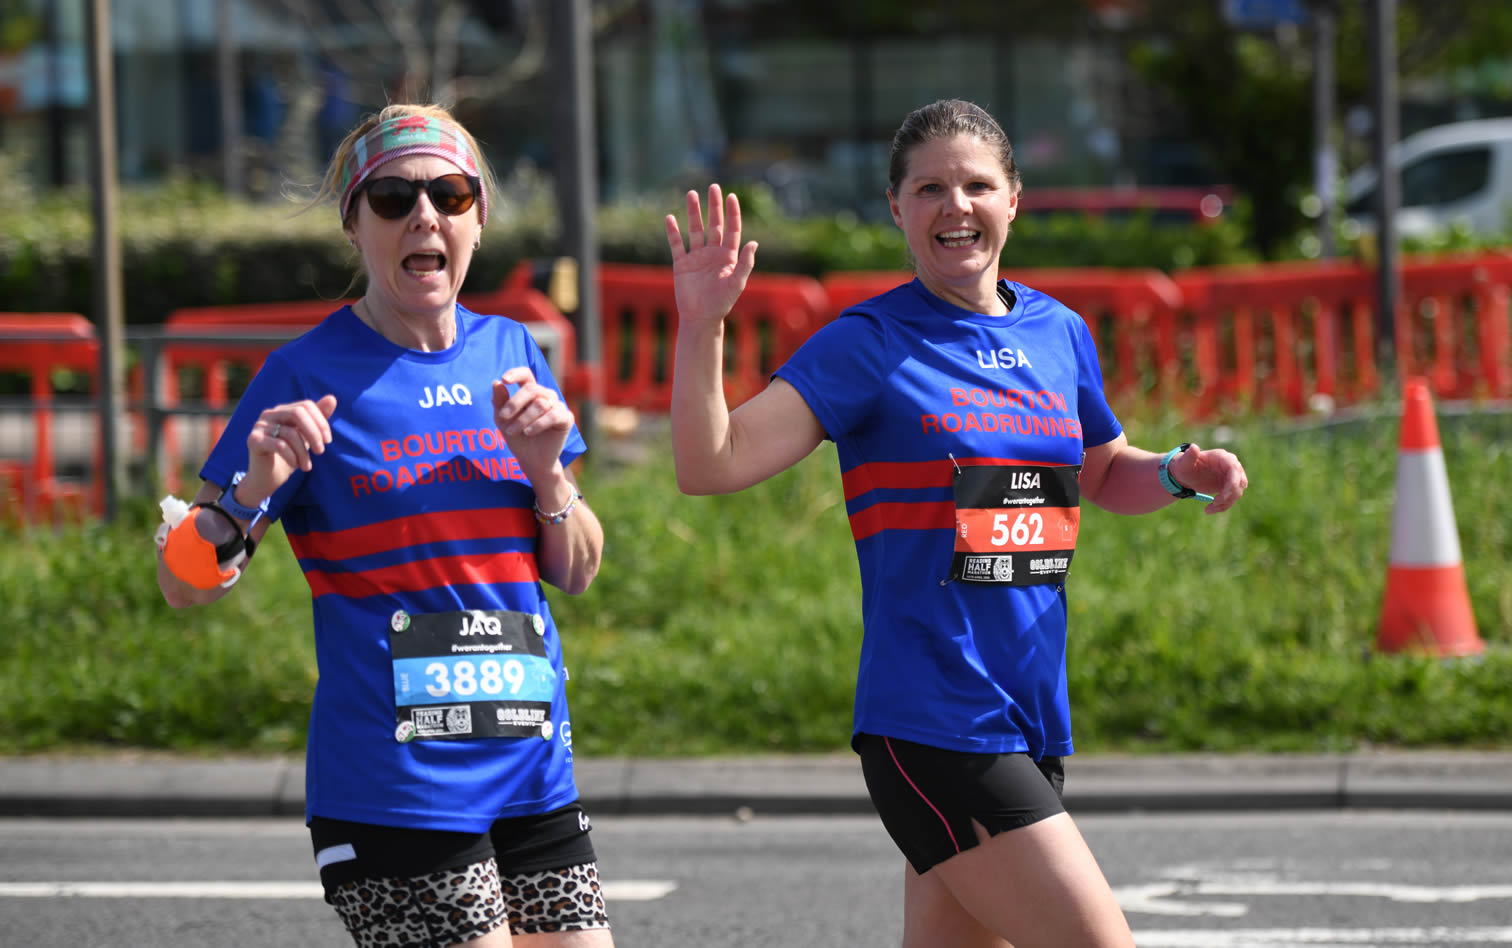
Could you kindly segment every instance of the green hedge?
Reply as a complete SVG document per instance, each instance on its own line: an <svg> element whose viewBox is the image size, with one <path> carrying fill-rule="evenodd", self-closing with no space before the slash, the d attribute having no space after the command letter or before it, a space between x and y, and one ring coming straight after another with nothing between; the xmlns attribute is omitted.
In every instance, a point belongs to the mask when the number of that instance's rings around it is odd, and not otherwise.
<svg viewBox="0 0 1512 948"><path fill-rule="evenodd" d="M359 266L356 257L342 236L329 206L303 212L301 203L255 204L226 200L214 187L181 180L146 189L123 190L119 213L126 323L154 324L181 307L340 298ZM0 295L9 311L92 313L92 225L87 194L76 190L38 197L20 189L0 187L0 196L14 211L0 220ZM1224 220L1210 226L1174 227L1139 218L1098 220L1059 216L1018 221L1004 256L1016 266L1084 266L1180 268L1250 260L1239 220ZM898 269L908 266L903 236L892 223L865 223L848 214L800 220L783 216L767 192L759 187L742 192L747 235L761 243L759 266L764 272L818 274L839 270ZM539 180L518 174L501 186L488 231L470 269L466 292L493 290L521 260L552 256L559 252L557 218L547 186ZM604 207L599 218L600 257L607 262L668 264L662 217L683 207L679 195L667 194Z"/></svg>
<svg viewBox="0 0 1512 948"><path fill-rule="evenodd" d="M1251 423L1226 432L1139 418L1147 406L1119 404L1133 442L1155 448L1190 436L1206 446L1222 440L1245 461L1251 487L1239 506L1216 518L1191 501L1142 517L1125 517L1087 506L1070 584L1069 682L1079 750L1345 750L1373 745L1512 747L1512 591L1506 582L1512 539L1512 415L1445 415L1441 430L1470 600L1487 652L1467 661L1378 654L1372 649L1388 565L1397 431L1394 411L1376 419L1309 429ZM590 754L682 754L837 750L846 744L860 643L859 578L832 444L794 469L738 495L688 498L677 492L664 435L649 435L634 446L645 462L613 464L607 444L581 478L606 533L603 568L589 591L578 598L547 590L563 639L577 747ZM194 610L171 611L157 590L150 537L158 511L144 499L113 526L18 531L0 527L0 593L10 624L0 649L0 753L100 746L167 748L196 752L301 748L316 676L308 589L279 527L270 534L246 580L221 602Z"/></svg>

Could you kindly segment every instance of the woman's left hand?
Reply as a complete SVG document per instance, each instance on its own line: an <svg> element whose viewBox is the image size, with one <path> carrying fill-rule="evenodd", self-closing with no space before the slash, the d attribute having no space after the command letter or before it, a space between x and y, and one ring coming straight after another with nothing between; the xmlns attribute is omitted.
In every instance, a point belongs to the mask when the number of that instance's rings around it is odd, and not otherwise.
<svg viewBox="0 0 1512 948"><path fill-rule="evenodd" d="M511 451L519 461L524 475L534 483L539 483L557 465L574 421L573 413L553 389L538 382L529 367L519 366L508 370L493 383L492 400L496 424ZM511 395L508 385L514 385L518 388Z"/></svg>
<svg viewBox="0 0 1512 948"><path fill-rule="evenodd" d="M687 191L688 248L684 249L683 238L675 215L666 215L665 228L671 252L675 303L680 325L717 324L727 316L744 289L755 264L756 241L741 243L742 221L738 199L734 193L725 196L716 182L708 189L709 215L706 228L697 191Z"/></svg>
<svg viewBox="0 0 1512 948"><path fill-rule="evenodd" d="M1188 449L1175 457L1170 464L1170 474L1178 483L1215 498L1204 508L1207 513L1221 513L1232 507L1247 489L1248 481L1244 468L1237 457L1225 449L1203 449L1193 442Z"/></svg>

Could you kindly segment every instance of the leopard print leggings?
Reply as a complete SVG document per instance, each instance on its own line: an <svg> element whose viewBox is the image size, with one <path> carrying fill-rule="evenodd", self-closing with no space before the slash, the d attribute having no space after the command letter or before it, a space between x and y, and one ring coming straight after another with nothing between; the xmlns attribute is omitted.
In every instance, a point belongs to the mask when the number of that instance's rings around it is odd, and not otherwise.
<svg viewBox="0 0 1512 948"><path fill-rule="evenodd" d="M480 936L507 923L512 934L558 933L610 927L596 863L591 862L562 869L500 877L495 860L491 858L460 868L413 878L364 879L338 886L328 898L359 948L444 948Z"/></svg>

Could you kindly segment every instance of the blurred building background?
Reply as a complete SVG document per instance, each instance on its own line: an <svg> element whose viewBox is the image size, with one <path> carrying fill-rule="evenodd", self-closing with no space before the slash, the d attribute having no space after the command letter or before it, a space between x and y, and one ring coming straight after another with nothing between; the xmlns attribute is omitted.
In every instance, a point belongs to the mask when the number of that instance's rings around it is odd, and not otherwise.
<svg viewBox="0 0 1512 948"><path fill-rule="evenodd" d="M791 212L852 208L869 216L881 212L888 138L905 113L935 98L958 95L989 107L1013 137L1026 179L1039 186L1204 184L1215 180L1172 116L1127 69L1118 3L988 4L797 3L766 0L643 0L598 3L595 48L602 194L606 200L717 174L729 180L766 180ZM521 160L550 164L554 70L546 40L548 9L540 0L112 0L121 177L128 185L178 171L217 177L223 144L219 68L220 16L225 15L235 67L247 190L254 196L276 190L281 176L310 176L360 113L414 93L453 102L501 171ZM42 189L85 181L87 150L84 4L79 0L0 0L0 147L26 154L25 166Z"/></svg>
<svg viewBox="0 0 1512 948"><path fill-rule="evenodd" d="M882 215L887 141L903 114L938 97L957 96L983 103L1009 130L1029 188L1205 186L1233 181L1211 158L1181 101L1145 80L1131 64L1131 50L1162 43L1160 0L942 0L929 4L880 0L594 0L600 194L607 201L718 176L729 183L764 180L791 213L850 209L868 218ZM502 173L523 161L550 167L556 70L549 49L549 0L112 0L121 178L129 185L180 172L219 179L226 137L222 101L238 111L228 126L240 135L241 188L254 197L275 194L283 180L309 180L357 116L390 101L422 97L453 103ZM20 155L35 187L46 189L85 181L87 146L84 0L0 0L0 150ZM1508 113L1511 58L1403 82L1402 134L1445 121ZM1359 8L1365 0L1215 0L1186 7L1218 10L1230 28L1261 32L1283 59L1307 60L1306 15L1316 3ZM1364 140L1370 119L1357 103L1339 102L1342 134ZM223 101L219 77L228 64L236 86Z"/></svg>

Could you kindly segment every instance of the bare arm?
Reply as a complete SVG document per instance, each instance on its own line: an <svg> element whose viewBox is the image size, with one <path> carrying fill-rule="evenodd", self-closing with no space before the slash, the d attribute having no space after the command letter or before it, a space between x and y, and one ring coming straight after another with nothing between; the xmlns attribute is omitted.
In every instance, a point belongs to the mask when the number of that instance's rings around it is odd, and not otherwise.
<svg viewBox="0 0 1512 948"><path fill-rule="evenodd" d="M554 475L539 481L531 480L536 486L538 507L547 515L558 513L571 504L571 509L559 523L540 523L536 554L541 579L571 595L577 595L587 590L599 570L604 539L602 526L584 499L576 499L577 487L569 472L558 464Z"/></svg>
<svg viewBox="0 0 1512 948"><path fill-rule="evenodd" d="M1107 510L1123 514L1142 514L1162 508L1177 499L1160 484L1157 471L1163 455L1129 445L1125 435L1121 434L1111 442L1087 448L1080 478L1080 496ZM1248 486L1247 475L1236 456L1224 449L1202 449L1195 444L1172 460L1169 471L1178 483L1214 497L1204 510L1213 514L1224 512L1237 502Z"/></svg>
<svg viewBox="0 0 1512 948"><path fill-rule="evenodd" d="M728 493L744 489L789 468L812 452L826 436L823 428L797 390L781 378L774 379L767 388L732 412L728 410L721 380L723 323L711 326L679 328L671 412L674 457L679 489L693 495Z"/></svg>
<svg viewBox="0 0 1512 948"><path fill-rule="evenodd" d="M756 243L741 244L741 220L738 200L733 193L722 199L719 184L709 187L709 218L706 230L697 192L687 192L688 246L685 250L675 214L666 217L666 232L672 256L678 319L671 411L674 457L679 489L688 494L728 493L744 489L792 466L813 451L826 435L811 409L792 386L779 378L731 414L723 391L724 320L733 307L754 267Z"/></svg>

